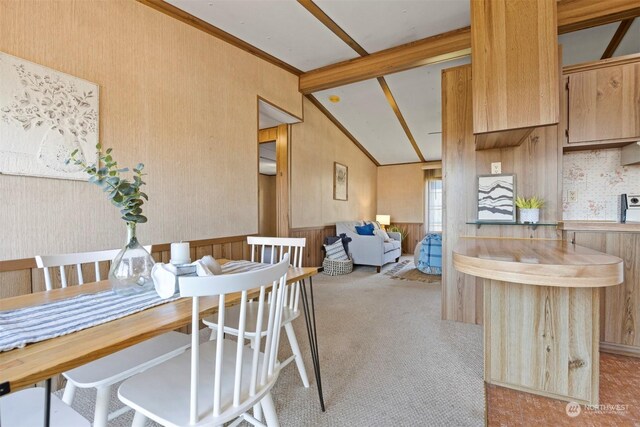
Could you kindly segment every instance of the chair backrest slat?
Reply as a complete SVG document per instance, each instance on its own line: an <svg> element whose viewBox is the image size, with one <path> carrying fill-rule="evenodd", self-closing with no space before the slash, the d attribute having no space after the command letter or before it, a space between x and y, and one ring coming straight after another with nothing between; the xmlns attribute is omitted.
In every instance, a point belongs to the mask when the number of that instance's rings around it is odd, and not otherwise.
<svg viewBox="0 0 640 427"><path fill-rule="evenodd" d="M190 424L199 423L198 400L199 349L199 309L198 298L202 296L218 296L219 302L217 321L217 339L215 343L208 342L207 345L215 345L215 357L213 363L213 402L212 415L217 418L233 407L241 406L246 400L264 390L265 386L272 386L278 368L276 362L282 312L284 290L289 262L289 258L287 254L279 263L257 270L233 274L195 277L179 276L180 296L193 298L192 323L191 389L190 402ZM236 354L234 366L228 366L223 364L225 352L224 327L226 318L226 295L240 293L239 335L237 341L234 345ZM256 334L256 344L252 349L251 368L250 377L243 380L247 370L242 368L247 357L244 352L251 351L244 346L248 306L248 291L259 288ZM272 303L268 307L269 311L267 325L263 325L263 316L266 306L265 295L268 287L272 288ZM227 383L225 375L229 376L229 372L233 372L233 383ZM224 390L229 390L233 395L222 397L224 381ZM262 353L260 339L264 335L265 341L264 350ZM242 388L248 386L249 390Z"/></svg>
<svg viewBox="0 0 640 427"><path fill-rule="evenodd" d="M66 274L64 266L59 266L60 276L61 282L61 286L62 288L66 288L67 286Z"/></svg>
<svg viewBox="0 0 640 427"><path fill-rule="evenodd" d="M285 254L289 254L290 263L294 267L302 267L304 249L306 245L306 238L289 238L254 236L248 236L247 242L251 250L251 260L255 262L270 263L272 264L282 259ZM299 299L300 295L298 282L287 286L284 296L285 303L288 308L295 311L299 311ZM272 296L269 292L268 300L270 304Z"/></svg>
<svg viewBox="0 0 640 427"><path fill-rule="evenodd" d="M78 280L78 284L84 284L84 279L82 269L83 264L93 263L95 272L96 281L102 280L100 272L100 262L107 261L112 261L119 253L120 249L109 250L55 255L41 255L35 257L36 263L38 267L43 269L44 273L45 285L46 290L53 290L53 283L49 268L58 267L60 274L61 287L66 288L68 284L67 276L65 266L74 266ZM153 246L149 245L144 247L150 254Z"/></svg>
<svg viewBox="0 0 640 427"><path fill-rule="evenodd" d="M247 295L247 291L243 291L241 295L241 300L239 317L238 334L237 347L236 351L237 355L236 360L235 375L233 399L233 405L237 407L240 403L241 384L242 376L243 356L245 339L246 317Z"/></svg>

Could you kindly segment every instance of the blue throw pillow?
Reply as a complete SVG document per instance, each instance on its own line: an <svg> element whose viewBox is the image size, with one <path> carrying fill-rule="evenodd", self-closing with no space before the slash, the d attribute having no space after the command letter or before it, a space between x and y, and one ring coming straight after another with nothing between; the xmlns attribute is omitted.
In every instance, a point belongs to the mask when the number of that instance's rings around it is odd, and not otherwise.
<svg viewBox="0 0 640 427"><path fill-rule="evenodd" d="M360 235L374 235L374 228L373 224L370 223L363 226L355 226L356 232Z"/></svg>

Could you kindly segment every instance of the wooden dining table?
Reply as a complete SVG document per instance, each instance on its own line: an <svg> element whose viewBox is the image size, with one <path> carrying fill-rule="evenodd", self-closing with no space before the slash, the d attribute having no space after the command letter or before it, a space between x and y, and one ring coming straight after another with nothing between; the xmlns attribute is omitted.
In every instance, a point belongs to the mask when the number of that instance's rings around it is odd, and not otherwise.
<svg viewBox="0 0 640 427"><path fill-rule="evenodd" d="M180 298L121 318L66 335L30 344L24 347L0 353L0 396L32 385L41 381L47 381L47 388L50 388L50 378L64 372L169 331L190 325L191 321L192 305L190 298ZM325 411L321 381L314 307L312 277L323 269L319 267L290 267L287 276L287 283L300 282L302 300L321 409ZM48 303L82 294L95 293L112 289L108 280L24 295L10 298L0 299L0 311L11 310ZM216 313L218 306L218 297L200 297L200 318ZM238 302L240 298L239 294L227 298L227 305L232 305ZM230 260L218 260L222 265ZM306 287L307 278L309 282L309 292Z"/></svg>

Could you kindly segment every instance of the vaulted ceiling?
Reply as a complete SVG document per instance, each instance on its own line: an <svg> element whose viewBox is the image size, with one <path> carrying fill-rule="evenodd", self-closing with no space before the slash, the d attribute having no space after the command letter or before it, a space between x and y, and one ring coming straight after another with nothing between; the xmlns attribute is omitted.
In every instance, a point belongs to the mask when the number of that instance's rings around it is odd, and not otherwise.
<svg viewBox="0 0 640 427"><path fill-rule="evenodd" d="M165 0L183 12L231 35L247 45L258 49L294 72L305 72L464 27L470 25L470 4L469 0L259 0ZM440 76L443 69L471 62L469 56L437 63L313 93L314 102L337 121L376 163L381 165L436 160L441 158L441 105ZM559 35L559 41L563 46L563 65L599 60L619 27L619 22ZM617 56L640 52L640 18L634 20L612 55ZM336 96L340 98L339 102L330 101Z"/></svg>

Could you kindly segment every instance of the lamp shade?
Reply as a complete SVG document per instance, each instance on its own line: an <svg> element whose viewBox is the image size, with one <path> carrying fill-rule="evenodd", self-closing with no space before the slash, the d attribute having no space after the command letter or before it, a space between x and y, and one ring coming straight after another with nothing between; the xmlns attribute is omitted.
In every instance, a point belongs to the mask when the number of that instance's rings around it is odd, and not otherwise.
<svg viewBox="0 0 640 427"><path fill-rule="evenodd" d="M384 225L390 225L390 215L376 215L376 220L379 224Z"/></svg>

